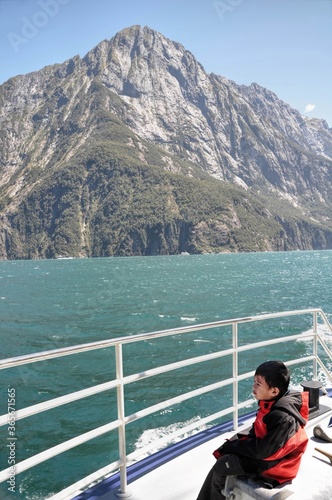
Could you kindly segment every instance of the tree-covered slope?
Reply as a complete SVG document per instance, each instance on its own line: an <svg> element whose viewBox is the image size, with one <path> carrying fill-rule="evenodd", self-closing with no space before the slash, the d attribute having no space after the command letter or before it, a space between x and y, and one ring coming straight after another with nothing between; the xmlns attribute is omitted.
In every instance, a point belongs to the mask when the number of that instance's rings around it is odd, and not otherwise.
<svg viewBox="0 0 332 500"><path fill-rule="evenodd" d="M306 220L299 218L291 206L282 213L275 214L266 209L264 203L241 188L211 179L197 179L165 171L158 167L131 161L125 162L115 157L113 148L106 144L100 144L45 178L22 202L16 211L8 220L11 232L2 232L2 252L7 251L1 258L52 258L62 256L101 256L148 255L235 251L289 250L299 248L324 248L332 239L332 232Z"/></svg>

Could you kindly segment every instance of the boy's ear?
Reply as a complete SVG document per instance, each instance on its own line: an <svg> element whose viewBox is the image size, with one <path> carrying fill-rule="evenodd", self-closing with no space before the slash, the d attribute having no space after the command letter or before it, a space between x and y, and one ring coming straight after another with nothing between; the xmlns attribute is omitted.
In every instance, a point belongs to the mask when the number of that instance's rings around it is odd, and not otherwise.
<svg viewBox="0 0 332 500"><path fill-rule="evenodd" d="M273 397L274 395L275 397L279 395L280 391L281 390L277 387L273 387L272 390Z"/></svg>

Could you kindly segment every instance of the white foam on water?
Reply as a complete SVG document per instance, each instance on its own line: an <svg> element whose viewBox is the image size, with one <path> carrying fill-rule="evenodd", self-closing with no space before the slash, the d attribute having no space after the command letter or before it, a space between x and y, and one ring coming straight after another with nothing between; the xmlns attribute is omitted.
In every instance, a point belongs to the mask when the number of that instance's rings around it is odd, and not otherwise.
<svg viewBox="0 0 332 500"><path fill-rule="evenodd" d="M324 324L319 324L317 327L317 331L320 336L325 340L330 341L332 341L332 331ZM311 329L305 331L301 334L303 337L303 339L301 338L296 341L300 342L309 342L313 340L310 337L306 338L309 335L313 335L313 328L309 328Z"/></svg>
<svg viewBox="0 0 332 500"><path fill-rule="evenodd" d="M206 429L208 427L205 425L199 426L192 431L188 431L175 438L171 435L180 429L200 420L198 416L197 418L193 418L185 422L180 422L156 428L150 429L146 429L141 435L138 439L135 444L136 450L143 448L149 445L154 442L156 442L156 447L150 450L145 454L140 457L140 461L143 457L148 456L165 447L164 445L158 445L158 441L166 436L170 436L170 440L169 443L173 443L178 442L199 432Z"/></svg>

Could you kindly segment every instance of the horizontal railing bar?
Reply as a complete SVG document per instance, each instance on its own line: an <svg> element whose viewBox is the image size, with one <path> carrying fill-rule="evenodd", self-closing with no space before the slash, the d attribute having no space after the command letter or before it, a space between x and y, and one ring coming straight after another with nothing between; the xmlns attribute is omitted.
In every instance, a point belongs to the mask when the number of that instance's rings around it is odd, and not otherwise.
<svg viewBox="0 0 332 500"><path fill-rule="evenodd" d="M248 322L262 321L263 320L294 315L298 315L311 314L315 312L320 314L323 312L319 307L310 309L287 311L233 319L219 321L182 327L171 329L120 337L113 339L77 345L69 347L35 353L6 359L0 360L0 369L6 369L22 365L75 354L87 352L92 350L101 349L114 346L118 344L127 344L157 338L186 333L190 333L203 330Z"/></svg>
<svg viewBox="0 0 332 500"><path fill-rule="evenodd" d="M190 358L166 365L162 365L158 367L149 370L124 377L123 381L124 385L146 378L171 371L188 366L228 356L234 353L235 348L231 348L229 349L191 358ZM268 341L264 341L253 343L243 346L238 346L236 350L239 352L243 352L257 348L300 339L308 338L312 338L313 334L299 334L285 337L281 337Z"/></svg>
<svg viewBox="0 0 332 500"><path fill-rule="evenodd" d="M215 390L222 387L232 384L235 380L234 378L230 378L225 380L199 388L189 392L179 395L175 397L156 404L134 413L130 415L125 417L124 422L127 424L149 415L155 412L168 407L179 403L192 398Z"/></svg>
<svg viewBox="0 0 332 500"><path fill-rule="evenodd" d="M125 385L150 377L185 367L220 358L230 355L234 352L233 348L223 351L216 352L205 355L199 356L193 358L189 358L173 363L165 365L160 366L146 371L126 376L123 380Z"/></svg>
<svg viewBox="0 0 332 500"><path fill-rule="evenodd" d="M249 371L251 372L247 372L242 374L238 374L237 379L237 381L241 381L249 378L253 378L255 372L253 371Z"/></svg>
<svg viewBox="0 0 332 500"><path fill-rule="evenodd" d="M286 362L284 363L288 366L305 363L311 361L315 360L315 355L309 355L307 356ZM250 378L253 378L255 371L252 371L237 375L237 380L240 381Z"/></svg>
<svg viewBox="0 0 332 500"><path fill-rule="evenodd" d="M229 407L202 419L197 420L191 424L181 428L176 431L172 432L172 434L159 439L157 441L150 443L143 448L136 450L127 456L127 460L133 460L146 453L154 449L158 448L162 445L166 444L174 440L174 438L178 437L207 424L231 413L236 409L232 406ZM239 404L237 408L242 408L247 407L255 403L255 399L251 399Z"/></svg>
<svg viewBox="0 0 332 500"><path fill-rule="evenodd" d="M271 345L298 340L304 340L308 338L313 338L315 334L311 333L307 333L309 334L299 334L288 336L283 337L279 337L269 340L261 341L237 347L237 351L239 352L243 352L254 349Z"/></svg>
<svg viewBox="0 0 332 500"><path fill-rule="evenodd" d="M198 420L191 424L185 427L181 428L174 432L170 435L160 438L154 442L152 442L142 448L138 449L131 453L127 456L127 460L131 461L136 459L148 452L152 450L161 448L165 445L175 440L174 439L200 427L205 425L211 421L216 420L233 412L235 407L231 406L210 416L203 419Z"/></svg>
<svg viewBox="0 0 332 500"><path fill-rule="evenodd" d="M35 415L41 412L61 406L111 389L116 387L119 383L118 379L94 386L56 398L21 409L15 412L15 420L26 418L30 416ZM6 414L1 416L0 417L0 427L8 423L8 415Z"/></svg>
<svg viewBox="0 0 332 500"><path fill-rule="evenodd" d="M120 381L114 380L112 381L79 391L34 405L17 411L15 416L16 420L22 419L50 409L53 409L62 405L79 400L116 387ZM207 355L191 358L167 365L163 365L156 368L128 376L124 378L124 385L140 380L180 368L207 361L224 357L233 353L234 348L221 352L211 353ZM305 335L301 334L292 336L279 338L269 341L264 341L255 343L248 346L238 346L238 352L242 352L251 349L301 338L308 337L312 337L312 334ZM0 416L0 426L8 424L8 417L6 413L5 415ZM250 376L238 376L239 381Z"/></svg>
<svg viewBox="0 0 332 500"><path fill-rule="evenodd" d="M74 354L82 353L94 350L112 347L119 344L126 344L168 336L176 335L198 331L230 325L235 321L222 320L224 321L207 323L172 329L119 337L115 339L110 339L102 341L72 346L70 347L41 352L0 360L0 369L5 369L20 365L32 363ZM241 322L246 320L250 322L250 318L242 318Z"/></svg>
<svg viewBox="0 0 332 500"><path fill-rule="evenodd" d="M118 379L103 384L72 393L56 398L16 411L15 419L17 420L25 418L50 409L53 409L62 405L79 400L116 387L119 383ZM194 358L189 358L185 360L167 365L164 365L150 370L125 377L123 380L124 385L146 378L171 371L183 367L189 366L193 364L223 357L232 353L234 349L231 349L226 351L214 353ZM8 414L0 416L0 426L6 425L8 422Z"/></svg>
<svg viewBox="0 0 332 500"><path fill-rule="evenodd" d="M119 427L123 423L119 420L117 420L87 432L48 449L16 464L15 465L15 473L18 474L51 458L71 449L92 439L98 437ZM0 483L8 479L11 471L10 467L0 472Z"/></svg>
<svg viewBox="0 0 332 500"><path fill-rule="evenodd" d="M254 399L249 399L241 403L238 403L238 409L248 408L246 407L251 406L255 403L257 404L257 401Z"/></svg>
<svg viewBox="0 0 332 500"><path fill-rule="evenodd" d="M288 366L292 366L294 365L307 363L314 360L315 358L315 356L313 355L308 355L301 358L297 358L297 359L285 362L286 365Z"/></svg>

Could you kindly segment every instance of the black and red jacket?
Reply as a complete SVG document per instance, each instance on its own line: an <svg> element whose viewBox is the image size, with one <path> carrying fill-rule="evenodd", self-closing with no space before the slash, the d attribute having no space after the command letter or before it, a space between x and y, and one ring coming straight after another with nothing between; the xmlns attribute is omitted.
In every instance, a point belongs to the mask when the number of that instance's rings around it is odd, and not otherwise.
<svg viewBox="0 0 332 500"><path fill-rule="evenodd" d="M259 408L256 418L248 435L226 441L214 454L216 458L225 454L235 454L239 456L245 470L249 473L257 473L266 479L280 484L295 478L299 468L301 458L306 448L308 440L304 427L308 419L309 409L308 401L309 397L308 391L302 392L288 392L279 399L270 401L259 401Z"/></svg>

